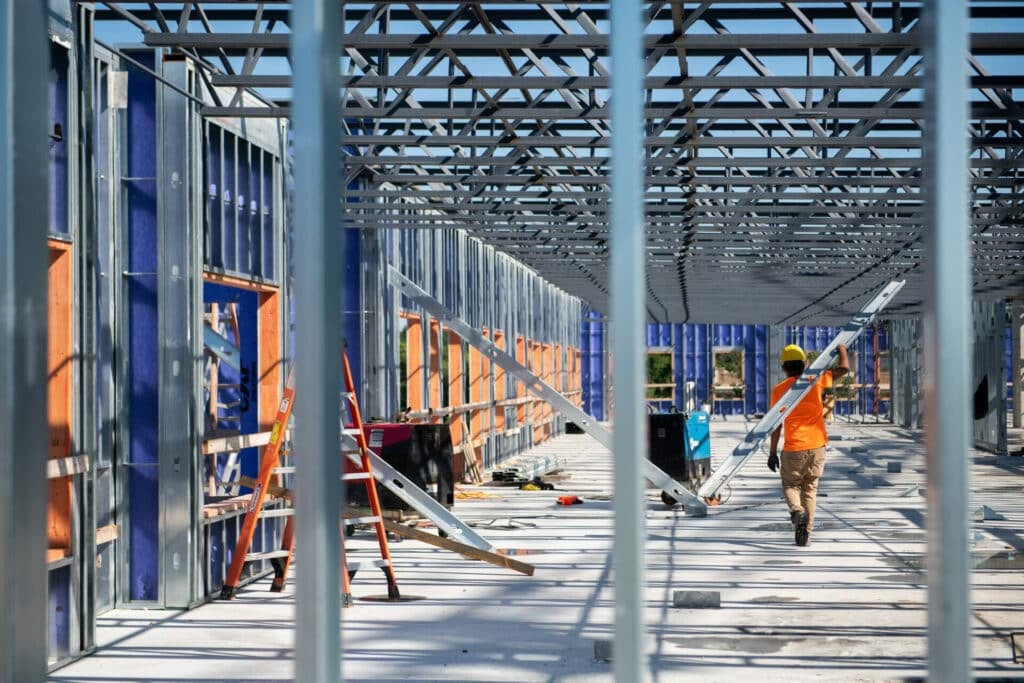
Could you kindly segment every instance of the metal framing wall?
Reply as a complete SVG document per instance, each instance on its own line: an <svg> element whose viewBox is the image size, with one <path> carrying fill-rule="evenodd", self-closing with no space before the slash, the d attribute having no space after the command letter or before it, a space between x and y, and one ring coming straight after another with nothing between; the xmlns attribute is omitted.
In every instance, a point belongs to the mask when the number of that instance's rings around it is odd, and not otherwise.
<svg viewBox="0 0 1024 683"><path fill-rule="evenodd" d="M972 286L993 296L1020 295L1020 121L1011 96L1020 75L985 66L986 58L1020 57L1024 33L978 30L991 22L1022 17L1011 3L787 2L760 17L790 24L789 33L735 32L736 23L751 20L748 4L738 0L667 11L624 4L640 24L608 21L623 5L576 8L569 14L542 3L516 15L475 2L450 8L352 7L346 26L346 49L358 72L346 77L350 121L374 121L364 141L374 149L351 161L347 171L383 181L357 189L358 206L345 207L354 227L395 231L376 243L381 259L397 258L404 271L464 318L515 350L539 372L561 372L549 346L568 363L585 305L533 277L544 276L605 311L611 293L645 297L647 306L617 307L603 333L621 349L617 363L630 397L640 349L624 345L623 319L645 308L651 318L704 320L731 303L733 317L790 324L844 317L847 302L896 273L912 278L898 314L925 313L923 321L897 320L892 333L894 414L909 426L921 423L921 395L928 413L930 516L930 661L934 680L964 680L969 663L963 498L969 310ZM25 204L48 185L28 112L45 111L39 65L46 63L37 3L0 0L3 182L6 239L0 241L4 280L3 363L36 371L26 349L45 346L41 326L24 321L42 298L42 233L26 235L46 200ZM260 23L291 21L281 12L222 7L229 24L248 18L251 34L216 33L196 2L177 3L177 31L164 13L176 3L98 3L97 15L139 27L145 44L220 59L224 71L196 66L205 93L195 114L281 117L292 103L207 95L219 88L263 88L254 67L261 57L277 58L293 39ZM643 254L651 285L638 284L637 244L627 239L608 249L614 205L608 201L611 164L621 164L624 140L638 131L610 133L607 58L611 43L648 58L635 113L650 124L626 155L648 149L651 163L636 172L652 189ZM67 113L68 154L54 165L53 231L76 250L73 282L113 299L116 319L134 284L103 291L102 277L89 270L90 247L71 223L92 218L91 189L103 155L89 159L93 120L73 105ZM298 39L313 38L296 63L295 112L303 124L298 155L310 180L333 179L336 74L316 70L339 45L340 18L330 15L324 35L297 20ZM28 426L3 444L4 485L16 485L0 508L1 539L27 549L12 582L38 597L33 550L10 520L30 502L38 474L13 458L14 447L38 446L39 376L26 392L2 396L4 417ZM156 487L180 491L196 477L180 461L182 446L198 457L194 406L158 406L150 422L161 458L123 464L160 470ZM188 344L175 322L196 325L195 309L145 311L171 338L150 365L165 403L172 387L196 389L195 369L181 366ZM156 279L149 292L195 301L197 257L187 244L175 259L140 258L113 272ZM520 425L517 389L478 362L480 410L469 421L500 432L513 414ZM0 657L11 680L33 677L41 645L17 639L40 621L6 590L0 602L21 618ZM76 388L87 393L92 376L104 377L102 316L75 318L73 333L83 344ZM504 56L526 49L523 71L465 88L466 56ZM83 35L65 34L67 88L88 95L93 67ZM337 658L328 621L299 624L309 643L299 662L317 661L326 680ZM374 368L397 369L397 310L374 326ZM155 514L191 562L196 550L180 533L195 526L196 501ZM194 595L195 577L179 575L173 553L160 555L158 584L186 604ZM93 446L92 414L101 429L106 398L71 406L78 449ZM332 319L298 317L302 348L328 352L335 342ZM335 212L321 193L300 209L311 219L313 241L328 237ZM194 97L187 70L154 89L153 122L182 103L164 89L183 86ZM328 268L301 273L309 300L321 305L338 291ZM136 180L176 191L197 176L145 164ZM92 474L73 485L83 540L92 537ZM173 206L150 206L149 242L170 237ZM440 347L440 328L425 316L419 319L423 368ZM331 415L332 396L323 377L307 376L312 409ZM321 589L335 580L328 548L306 558ZM335 497L320 489L307 502L328 527ZM633 453L638 416L618 414L619 427L629 433L616 450ZM515 449L504 432L485 446L485 460L493 462ZM616 503L631 534L642 525L624 495ZM443 103L417 101L415 89L449 89ZM639 680L636 651L623 656L622 679ZM778 76L775 59L803 61L799 75ZM770 312L747 293L754 284L772 292ZM467 226L489 243L460 244L456 226ZM534 268L530 279L514 277L521 264L493 248L506 250ZM139 349L116 358L120 372L147 354ZM392 379L380 412L400 408ZM856 30L825 34L816 24L836 21ZM53 1L58 21L71 22L70 3ZM131 162L133 151L111 143L111 158ZM619 207L638 198L629 185L618 193ZM422 60L438 70L410 76L407 71ZM312 263L333 257L306 243ZM89 549L73 562L88 578ZM789 281L818 284L813 296ZM229 59L243 54L247 64L237 71ZM307 485L323 480L323 471L310 471ZM334 443L325 431L310 446ZM678 74L688 79L680 106ZM741 75L721 74L735 60ZM782 148L779 137L807 143ZM435 390L423 372L423 396ZM13 167L24 145L28 163ZM118 336L132 321L114 320ZM640 556L619 547L619 558ZM674 64L666 77L656 66Z"/></svg>
<svg viewBox="0 0 1024 683"><path fill-rule="evenodd" d="M5 68L18 69L19 78L5 81L19 89L18 112L37 94L19 80L32 71L21 62L27 54L50 66L49 77L35 76L50 104L39 133L49 149L49 174L37 179L29 162L5 168L20 197L31 198L34 221L16 218L21 227L46 217L38 237L49 242L50 345L33 342L34 347L50 348L50 429L60 432L46 468L49 481L49 525L48 571L40 575L49 594L39 612L48 633L39 639L50 667L57 667L93 647L96 614L135 600L164 607L193 605L202 598L205 554L200 524L203 503L197 487L202 429L200 318L204 240L203 184L210 171L204 157L194 63L109 47L93 37L93 7L55 0L49 4L49 40L36 45L5 41ZM252 218L253 234L262 241L250 266L235 271L280 296L271 307L261 303L260 320L278 319L266 329L279 336L275 352L284 355L283 322L287 284L280 275L285 248L284 127L277 124L246 125L228 120L220 124L271 151L257 157L257 167L266 171L257 183L254 175L230 210ZM150 459L139 463L128 456L134 430L127 416L149 410L148 432L140 446ZM148 470L149 492L134 496L151 500L149 519L131 510L131 480L140 467ZM259 389L263 402L274 406L283 376L280 358L266 368ZM151 402L137 401L126 381L140 362L150 368ZM3 26L25 30L30 9L6 5ZM31 145L34 131L11 118L4 137ZM12 280L3 284L14 312L29 301ZM149 328L150 336L132 348L131 325ZM145 285L143 318L132 295L141 281ZM146 564L146 578L137 572L132 549ZM18 247L18 263L32 263L31 252ZM20 245L25 226L4 244ZM22 311L13 322L32 333ZM25 617L18 629L31 631L33 619ZM0 659L18 668L18 658L5 654ZM133 594L133 579L150 587ZM225 269L207 268L215 277L227 277ZM133 547L142 533L152 544ZM134 71L135 87L128 89L128 69ZM23 405L32 405L32 392L24 393ZM8 472L7 482L19 481L17 472ZM18 510L33 508L20 500Z"/></svg>
<svg viewBox="0 0 1024 683"><path fill-rule="evenodd" d="M579 335L583 303L552 285L523 264L459 230L425 230L403 229L390 232L390 262L429 292L457 316L477 328L539 376L580 404ZM375 403L381 414L389 417L410 408L406 416L415 419L450 419L456 452L462 452L462 422L466 424L465 436L474 444L482 468L493 466L551 436L564 431L564 419L543 402L528 396L522 386L490 363L478 351L413 306L408 313L403 302L381 297L379 301L390 304L391 327L400 334L402 322L406 325L406 405ZM390 363L370 362L378 371L401 367L397 343L390 348ZM400 396L398 373L391 373L384 396ZM466 375L459 381L460 370Z"/></svg>
<svg viewBox="0 0 1024 683"><path fill-rule="evenodd" d="M893 417L895 423L909 429L916 429L922 427L923 411L923 388L921 382L923 360L921 350L921 325L919 320L896 320L891 322L891 386Z"/></svg>
<svg viewBox="0 0 1024 683"><path fill-rule="evenodd" d="M977 302L973 303L973 353L972 363L973 419L972 440L975 447L1003 454L1007 452L1007 412L1005 382L1005 344L1007 324L1007 305L1001 301Z"/></svg>

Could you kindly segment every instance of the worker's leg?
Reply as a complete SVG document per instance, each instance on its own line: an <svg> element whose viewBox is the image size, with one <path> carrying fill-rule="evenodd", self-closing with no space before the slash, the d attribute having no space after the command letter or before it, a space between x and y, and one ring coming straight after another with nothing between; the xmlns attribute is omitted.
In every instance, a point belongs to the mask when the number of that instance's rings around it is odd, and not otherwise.
<svg viewBox="0 0 1024 683"><path fill-rule="evenodd" d="M821 448L805 451L806 458L804 463L803 476L800 496L802 508L808 513L809 519L808 527L812 530L816 506L816 499L819 480L823 473L825 462L825 446Z"/></svg>
<svg viewBox="0 0 1024 683"><path fill-rule="evenodd" d="M783 493L791 514L804 511L802 499L802 491L805 475L805 464L807 451L783 451L780 460L780 470Z"/></svg>

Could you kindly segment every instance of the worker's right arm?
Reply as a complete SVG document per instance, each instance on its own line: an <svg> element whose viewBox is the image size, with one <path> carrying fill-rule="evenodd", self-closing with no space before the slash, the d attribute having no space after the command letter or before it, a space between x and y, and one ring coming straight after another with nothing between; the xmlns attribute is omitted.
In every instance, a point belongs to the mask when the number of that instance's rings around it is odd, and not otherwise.
<svg viewBox="0 0 1024 683"><path fill-rule="evenodd" d="M777 454L777 450L782 431L782 427L781 425L772 432L770 439L770 454L767 463L768 468L774 473L779 467L779 458Z"/></svg>
<svg viewBox="0 0 1024 683"><path fill-rule="evenodd" d="M850 365L847 348L844 344L839 344L837 348L837 363L831 368L831 372L833 380L841 378L850 372Z"/></svg>

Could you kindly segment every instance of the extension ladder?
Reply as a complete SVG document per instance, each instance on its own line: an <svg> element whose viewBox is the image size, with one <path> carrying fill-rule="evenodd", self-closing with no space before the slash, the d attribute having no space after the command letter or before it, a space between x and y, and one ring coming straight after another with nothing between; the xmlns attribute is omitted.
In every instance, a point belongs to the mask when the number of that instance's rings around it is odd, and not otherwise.
<svg viewBox="0 0 1024 683"><path fill-rule="evenodd" d="M241 483L254 489L242 528L237 539L232 561L221 592L222 599L233 599L245 564L251 561L269 559L274 569L271 591L278 592L282 590L289 571L294 549L294 507L263 511L263 506L268 494L290 502L292 497L290 491L275 484L271 479L277 475L295 472L293 466L280 466L282 444L294 402L293 372L289 371L288 378L271 433L270 440L264 451L258 478L254 481L243 477ZM343 404L347 416L344 420L344 435L350 439L354 438L359 450L358 458L351 454L345 454L358 465L348 467L341 481L362 481L366 488L371 515L343 520L346 525L371 524L376 532L381 559L360 563L348 563L344 547L344 534L342 532L343 604L346 608L352 604L350 582L357 570L367 566L380 567L385 574L389 600L398 600L400 596L391 559L386 532L366 443L347 356L343 354L345 388ZM287 517L280 549L253 553L248 552L259 518Z"/></svg>
<svg viewBox="0 0 1024 683"><path fill-rule="evenodd" d="M904 286L905 280L890 282L851 319L839 334L792 385L789 389L768 411L709 479L704 482L698 491L698 495L708 500L720 499L720 492L739 471L764 441L783 420L788 409L799 402L812 388L818 375L830 367L836 358L838 345L851 346L864 329Z"/></svg>

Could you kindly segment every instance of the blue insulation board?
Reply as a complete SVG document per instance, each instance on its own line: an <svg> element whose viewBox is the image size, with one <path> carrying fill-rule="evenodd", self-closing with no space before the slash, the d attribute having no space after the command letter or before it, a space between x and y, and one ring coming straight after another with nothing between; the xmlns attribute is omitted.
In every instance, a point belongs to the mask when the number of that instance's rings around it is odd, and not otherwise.
<svg viewBox="0 0 1024 683"><path fill-rule="evenodd" d="M346 229L342 233L344 266L342 276L342 333L358 399L364 402L365 398L359 394L359 389L362 385L361 358L361 326L362 322L361 307L361 232L357 229ZM342 377L342 386L338 389L343 392L344 382Z"/></svg>
<svg viewBox="0 0 1024 683"><path fill-rule="evenodd" d="M685 387L686 377L685 370L684 325L675 323L672 327L672 335L671 339L673 351L673 381L676 388L674 406L678 410L685 410Z"/></svg>
<svg viewBox="0 0 1024 683"><path fill-rule="evenodd" d="M581 375L584 410L597 420L604 420L604 400L603 383L604 379L603 360L604 349L603 336L603 327L599 313L593 312L582 322L581 338Z"/></svg>
<svg viewBox="0 0 1024 683"><path fill-rule="evenodd" d="M238 214L236 206L236 149L237 137L224 134L225 140L223 147L222 165L224 178L224 187L221 194L221 199L223 207L222 261L225 269L232 271L238 271L237 244L237 232Z"/></svg>
<svg viewBox="0 0 1024 683"><path fill-rule="evenodd" d="M223 585L225 561L226 561L222 537L224 526L224 520L211 523L208 530L209 543L207 548L210 570L208 592L217 593Z"/></svg>
<svg viewBox="0 0 1024 683"><path fill-rule="evenodd" d="M263 240L263 247L260 253L262 260L260 274L269 279L276 279L275 260L274 217L275 206L274 202L273 183L274 172L273 165L273 157L269 153L263 152L262 181L263 213L260 218Z"/></svg>
<svg viewBox="0 0 1024 683"><path fill-rule="evenodd" d="M650 323L646 330L647 347L672 350L674 399L648 401L650 409L660 412L686 409L687 384L692 383L695 405L712 405L710 388L714 381L714 357L716 352L732 349L743 350L743 396L731 399L720 396L713 403L715 415L766 413L772 387L768 383L769 369L779 362L776 357L768 357L768 325L682 324ZM580 348L583 361L583 389L584 411L603 420L603 370L602 357L605 352L600 323L585 319L581 326ZM856 381L869 384L874 378L874 339L877 334L880 351L888 350L888 339L884 327L870 327L861 335L852 351ZM786 329L785 343L797 343L809 352L821 351L839 334L841 327L797 327ZM862 390L850 398L837 400L836 413L842 415L857 413L867 415L876 413L876 401L878 414L887 414L889 407L885 396L878 401L874 391Z"/></svg>
<svg viewBox="0 0 1024 683"><path fill-rule="evenodd" d="M1012 328L1007 326L1004 336L1005 347L1004 368L1006 392L1005 396L1006 400L1006 406L1008 413L1012 415L1014 410L1013 399L1013 373L1012 334Z"/></svg>
<svg viewBox="0 0 1024 683"><path fill-rule="evenodd" d="M50 43L49 100L49 119L47 123L47 132L55 136L55 125L60 127L62 140L49 139L49 233L70 236L70 224L68 218L68 139L70 131L68 125L68 81L69 57L67 49L55 43ZM49 612L47 621L49 633L48 654L52 662L68 658L71 649L70 636L70 606L71 573L69 565L51 570L48 574L48 592Z"/></svg>
<svg viewBox="0 0 1024 683"><path fill-rule="evenodd" d="M128 488L129 600L154 601L159 597L159 547L158 388L159 371L158 362L157 260L156 123L156 92L154 79L140 69L128 66L127 147L127 177L124 183L127 211L128 258L127 270L133 274L126 277L128 308L128 383L129 401ZM150 69L154 67L153 51L139 51L133 56Z"/></svg>
<svg viewBox="0 0 1024 683"><path fill-rule="evenodd" d="M50 119L47 123L47 130L52 136L56 125L60 125L62 140L50 139L50 233L70 235L70 227L68 211L68 193L69 171L68 147L71 134L68 124L68 74L70 61L67 49L60 45L50 42L50 51L51 58L49 92Z"/></svg>
<svg viewBox="0 0 1024 683"><path fill-rule="evenodd" d="M218 268L223 268L222 228L222 201L223 185L221 176L222 166L222 157L220 149L222 142L222 131L218 126L207 126L207 149L206 170L208 185L208 220L204 222L206 233L204 243L204 260L206 265Z"/></svg>
<svg viewBox="0 0 1024 683"><path fill-rule="evenodd" d="M48 648L48 654L51 660L59 661L69 657L71 650L71 627L70 623L71 611L70 598L71 568L68 564L48 572L48 635L49 639Z"/></svg>
<svg viewBox="0 0 1024 683"><path fill-rule="evenodd" d="M237 194L234 209L237 225L237 249L238 259L236 265L237 270L242 273L253 274L252 255L250 251L252 230L252 223L249 208L252 175L248 151L249 145L240 145L237 153L236 176Z"/></svg>

